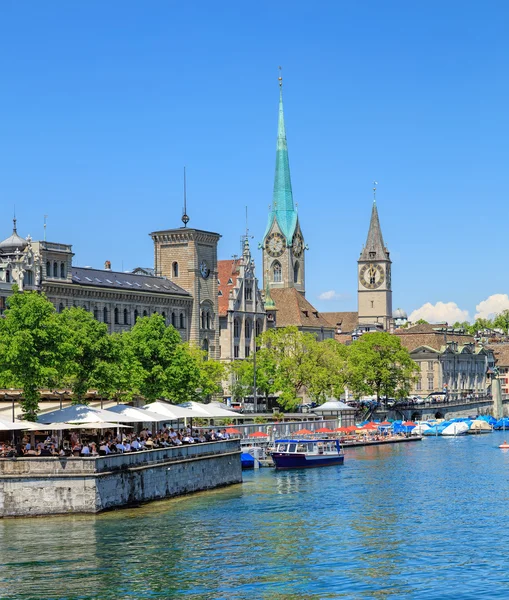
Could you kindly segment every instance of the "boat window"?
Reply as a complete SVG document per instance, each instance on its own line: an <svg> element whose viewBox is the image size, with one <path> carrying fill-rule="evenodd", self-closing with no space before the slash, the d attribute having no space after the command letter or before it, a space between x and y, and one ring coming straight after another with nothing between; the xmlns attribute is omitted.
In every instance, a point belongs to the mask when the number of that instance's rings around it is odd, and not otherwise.
<svg viewBox="0 0 509 600"><path fill-rule="evenodd" d="M322 443L319 443L317 444L318 448L318 454L323 454L324 450L324 447Z"/></svg>
<svg viewBox="0 0 509 600"><path fill-rule="evenodd" d="M307 452L308 448L308 445L306 444L298 444L297 447L297 452Z"/></svg>
<svg viewBox="0 0 509 600"><path fill-rule="evenodd" d="M278 447L278 451L281 452L286 452L287 450L287 444L279 444Z"/></svg>
<svg viewBox="0 0 509 600"><path fill-rule="evenodd" d="M296 444L294 443L290 443L292 444L289 444L288 452L292 452L291 453L296 451Z"/></svg>

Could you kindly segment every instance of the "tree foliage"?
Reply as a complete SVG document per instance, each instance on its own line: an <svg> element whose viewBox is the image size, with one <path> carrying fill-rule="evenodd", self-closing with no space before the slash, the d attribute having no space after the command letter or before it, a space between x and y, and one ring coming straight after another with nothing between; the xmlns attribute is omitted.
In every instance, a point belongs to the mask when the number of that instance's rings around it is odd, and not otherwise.
<svg viewBox="0 0 509 600"><path fill-rule="evenodd" d="M404 397L409 394L412 384L418 372L418 368L416 364L411 358L407 349L401 346L401 342L398 337L385 332L376 332L365 334L349 348L347 360L348 364L348 373L347 377L349 387L356 396L376 394L378 400L381 396L390 397Z"/></svg>
<svg viewBox="0 0 509 600"><path fill-rule="evenodd" d="M24 418L36 420L41 389L71 388L74 403L84 403L88 389L96 389L102 396L127 400L139 395L149 401L164 398L177 403L202 398L220 392L224 366L216 361L206 360L206 352L183 342L178 332L171 326L167 326L163 317L157 314L138 319L132 330L121 333L109 334L106 325L95 320L92 314L81 308L68 308L58 314L43 294L17 291L9 298L5 318L0 319L0 385L7 388L13 387L23 389L21 402Z"/></svg>

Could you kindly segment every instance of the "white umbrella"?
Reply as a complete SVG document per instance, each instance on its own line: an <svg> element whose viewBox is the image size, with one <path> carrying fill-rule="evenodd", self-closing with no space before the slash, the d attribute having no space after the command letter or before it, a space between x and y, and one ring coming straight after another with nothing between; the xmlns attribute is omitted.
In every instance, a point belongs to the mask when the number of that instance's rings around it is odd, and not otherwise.
<svg viewBox="0 0 509 600"><path fill-rule="evenodd" d="M196 416L203 418L240 418L240 415L236 412L224 409L212 403L210 404L204 404L192 401L184 404L184 406L196 412Z"/></svg>
<svg viewBox="0 0 509 600"><path fill-rule="evenodd" d="M72 405L62 409L53 411L39 415L38 422L43 423L66 423L70 422L77 423L120 422L130 422L130 419L110 411L98 408L94 408L86 405Z"/></svg>
<svg viewBox="0 0 509 600"><path fill-rule="evenodd" d="M121 404L107 408L108 412L113 412L119 415L126 417L126 421L124 422L158 422L162 420L161 415L144 409ZM130 421L127 421L128 417Z"/></svg>
<svg viewBox="0 0 509 600"><path fill-rule="evenodd" d="M338 413L344 411L355 411L354 408L341 401L337 400L330 400L312 409L313 412L324 413Z"/></svg>
<svg viewBox="0 0 509 600"><path fill-rule="evenodd" d="M72 428L77 429L110 429L119 428L119 427L123 429L130 428L132 429L133 427L128 425L116 423L106 422L97 422L95 423L82 423L73 425Z"/></svg>
<svg viewBox="0 0 509 600"><path fill-rule="evenodd" d="M160 415L165 418L159 420L177 420L187 418L192 418L200 415L192 410L160 401L156 401L146 405L142 409Z"/></svg>
<svg viewBox="0 0 509 600"><path fill-rule="evenodd" d="M19 421L11 422L3 420L0 420L0 431L5 431L26 430L30 430L33 426L38 424L28 421Z"/></svg>

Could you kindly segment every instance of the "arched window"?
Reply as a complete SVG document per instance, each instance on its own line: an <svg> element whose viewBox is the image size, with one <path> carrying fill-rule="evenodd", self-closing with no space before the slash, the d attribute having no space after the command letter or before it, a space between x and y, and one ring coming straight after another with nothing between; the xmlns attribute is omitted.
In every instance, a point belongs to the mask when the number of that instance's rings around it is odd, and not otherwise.
<svg viewBox="0 0 509 600"><path fill-rule="evenodd" d="M93 312L94 317L97 321L99 318L99 312L97 307L94 307Z"/></svg>
<svg viewBox="0 0 509 600"><path fill-rule="evenodd" d="M28 269L25 273L25 276L24 281L26 285L33 285L34 281L33 271L29 270Z"/></svg>
<svg viewBox="0 0 509 600"><path fill-rule="evenodd" d="M295 262L294 267L294 283L298 283L299 281L299 263L297 262Z"/></svg>
<svg viewBox="0 0 509 600"><path fill-rule="evenodd" d="M51 264L48 260L46 263L46 275L47 277L51 277Z"/></svg>
<svg viewBox="0 0 509 600"><path fill-rule="evenodd" d="M207 352L207 357L205 358L208 358L209 347L209 343L207 339L205 339L203 340L202 349Z"/></svg>
<svg viewBox="0 0 509 600"><path fill-rule="evenodd" d="M65 268L65 263L62 262L60 265L60 276L61 278L65 278L66 277Z"/></svg>
<svg viewBox="0 0 509 600"><path fill-rule="evenodd" d="M176 327L176 315L173 311L171 314L171 323L173 327Z"/></svg>
<svg viewBox="0 0 509 600"><path fill-rule="evenodd" d="M201 325L202 329L205 329L206 324L206 320L205 311L202 311L201 316Z"/></svg>
<svg viewBox="0 0 509 600"><path fill-rule="evenodd" d="M123 321L124 325L128 325L128 310L125 308L123 312Z"/></svg>
<svg viewBox="0 0 509 600"><path fill-rule="evenodd" d="M240 335L240 324L238 319L235 319L234 322L234 337L238 338Z"/></svg>
<svg viewBox="0 0 509 600"><path fill-rule="evenodd" d="M250 338L251 336L251 326L250 321L246 319L245 324L245 336L246 338Z"/></svg>
<svg viewBox="0 0 509 600"><path fill-rule="evenodd" d="M281 282L282 280L282 270L281 265L280 263L276 261L273 265L273 282Z"/></svg>
<svg viewBox="0 0 509 600"><path fill-rule="evenodd" d="M183 313L180 313L180 329L184 329L185 328L184 315Z"/></svg>
<svg viewBox="0 0 509 600"><path fill-rule="evenodd" d="M165 321L166 324L166 312L164 311L162 311L161 315Z"/></svg>
<svg viewBox="0 0 509 600"><path fill-rule="evenodd" d="M139 313L137 309L135 309L134 314L134 320L135 324L138 318L139 314Z"/></svg>
<svg viewBox="0 0 509 600"><path fill-rule="evenodd" d="M108 311L107 307L104 307L103 312L103 321L104 323L108 323Z"/></svg>
<svg viewBox="0 0 509 600"><path fill-rule="evenodd" d="M58 312L61 313L63 312L64 308L64 307L63 303L60 303L59 305Z"/></svg>
<svg viewBox="0 0 509 600"><path fill-rule="evenodd" d="M58 265L56 261L53 264L53 277L57 278L58 276Z"/></svg>
<svg viewBox="0 0 509 600"><path fill-rule="evenodd" d="M172 267L172 271L173 277L177 278L179 275L179 269L178 262L173 262Z"/></svg>
<svg viewBox="0 0 509 600"><path fill-rule="evenodd" d="M115 307L114 312L114 322L115 324L119 324L119 311L117 307Z"/></svg>
<svg viewBox="0 0 509 600"><path fill-rule="evenodd" d="M6 283L10 283L11 279L10 272L9 270L6 270L6 274L5 277Z"/></svg>
<svg viewBox="0 0 509 600"><path fill-rule="evenodd" d="M262 332L262 322L259 320L257 320L256 323L256 337L258 337Z"/></svg>
<svg viewBox="0 0 509 600"><path fill-rule="evenodd" d="M147 310L144 310L143 313L143 317L147 317Z"/></svg>
<svg viewBox="0 0 509 600"><path fill-rule="evenodd" d="M211 329L211 317L209 312L207 312L206 315L206 327L207 329Z"/></svg>

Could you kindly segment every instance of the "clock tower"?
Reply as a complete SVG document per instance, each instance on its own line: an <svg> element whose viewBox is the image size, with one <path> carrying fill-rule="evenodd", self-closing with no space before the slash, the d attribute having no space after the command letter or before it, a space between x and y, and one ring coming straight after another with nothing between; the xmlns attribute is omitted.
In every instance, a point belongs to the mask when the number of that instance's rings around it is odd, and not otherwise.
<svg viewBox="0 0 509 600"><path fill-rule="evenodd" d="M284 120L282 92L282 78L279 77L280 92L277 146L276 151L276 163L272 203L270 210L268 222L263 241L260 245L262 250L263 272L263 288L268 289L295 288L304 295L305 291L305 244L293 198L290 174L288 152Z"/></svg>
<svg viewBox="0 0 509 600"><path fill-rule="evenodd" d="M389 330L392 325L392 304L391 265L390 254L384 243L381 230L376 202L374 199L372 210L370 225L366 242L358 260L358 324L369 324L382 323L384 330Z"/></svg>

